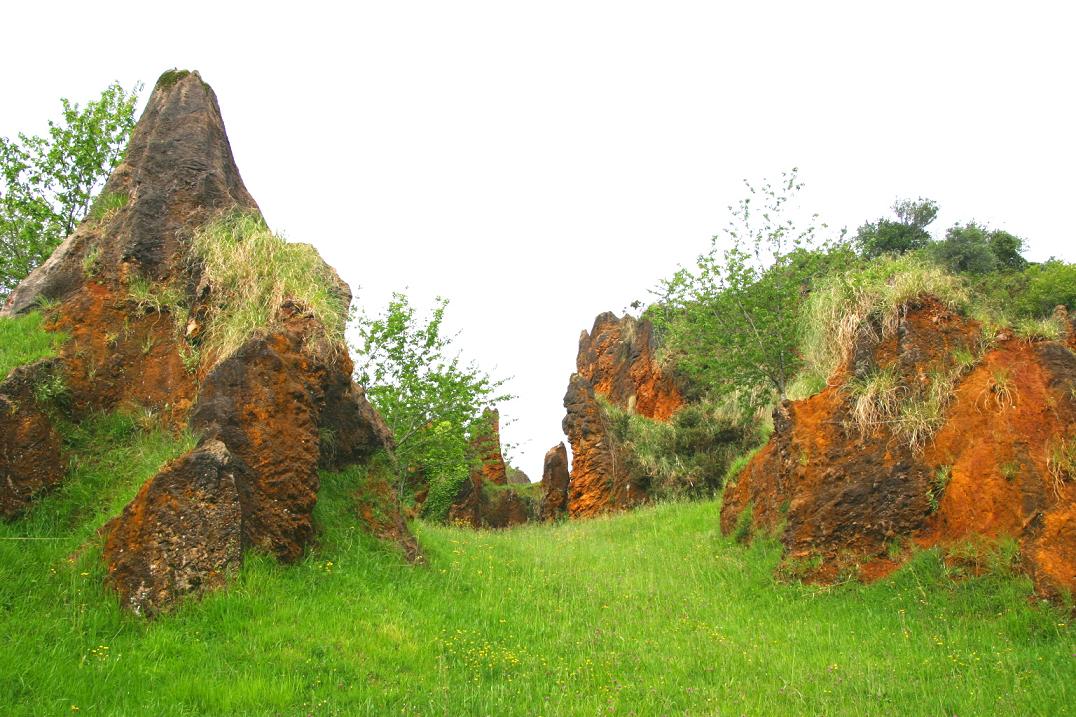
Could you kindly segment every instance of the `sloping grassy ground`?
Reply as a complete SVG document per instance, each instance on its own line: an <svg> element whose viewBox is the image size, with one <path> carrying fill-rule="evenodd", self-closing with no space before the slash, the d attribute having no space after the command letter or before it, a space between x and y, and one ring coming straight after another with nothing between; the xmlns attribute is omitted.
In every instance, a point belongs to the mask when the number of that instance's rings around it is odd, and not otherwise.
<svg viewBox="0 0 1076 717"><path fill-rule="evenodd" d="M851 584L827 589L773 582L778 549L765 541L746 549L718 535L718 502L666 504L611 518L493 533L417 524L430 565L413 568L355 528L349 492L360 475L326 474L319 511L323 540L299 565L284 568L263 557L250 558L232 587L151 623L124 615L102 584L104 576L94 532L166 460L182 451L189 440L137 428L129 418L102 417L68 434L76 458L68 487L40 501L26 518L0 528L0 708L5 715L656 715L824 714L843 715L1061 715L1076 706L1076 638L1062 611L1029 601L1029 583L1000 568L983 577L954 580L934 553L922 553L894 577L870 586Z"/></svg>
<svg viewBox="0 0 1076 717"><path fill-rule="evenodd" d="M43 330L44 318L40 312L33 312L27 315L14 318L0 317L0 381L7 377L11 370L21 365L54 355L66 338L62 333L50 333Z"/></svg>
<svg viewBox="0 0 1076 717"><path fill-rule="evenodd" d="M17 522L0 525L0 715L753 715L1061 715L1076 712L1076 639L1066 612L1031 600L1029 582L1009 572L1004 551L981 578L953 574L933 552L922 553L895 576L870 586L851 584L825 589L773 581L780 550L763 540L746 549L717 533L719 502L665 504L610 518L492 533L418 523L416 529L430 565L414 568L357 528L351 497L363 471L325 475L317 515L323 539L298 566L283 567L259 555L248 560L232 587L151 623L123 614L104 584L98 530L164 462L188 450L193 439L156 430L149 416L110 415L62 428L71 466L67 481ZM0 366L53 350L30 320L0 344Z"/></svg>

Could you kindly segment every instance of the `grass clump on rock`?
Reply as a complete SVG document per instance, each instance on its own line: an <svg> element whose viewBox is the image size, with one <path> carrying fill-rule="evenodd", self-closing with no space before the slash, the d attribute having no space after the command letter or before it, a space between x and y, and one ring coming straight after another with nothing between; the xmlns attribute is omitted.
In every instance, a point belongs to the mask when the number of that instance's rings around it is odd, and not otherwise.
<svg viewBox="0 0 1076 717"><path fill-rule="evenodd" d="M342 346L348 308L333 273L311 245L290 243L271 231L257 212L235 212L219 217L196 232L193 241L193 251L201 265L202 278L212 289L204 346L216 361L226 359L252 337L269 333L281 326L283 308L289 304L312 315L320 325L317 335L307 336L308 341L315 341L320 351L337 352Z"/></svg>
<svg viewBox="0 0 1076 717"><path fill-rule="evenodd" d="M852 353L857 342L865 332L875 334L874 339L880 340L893 334L906 307L921 297L932 296L952 309L965 308L970 298L963 281L935 264L914 255L882 257L856 270L835 274L812 293L805 307L805 336L802 346L805 368L819 383L829 379L844 359Z"/></svg>

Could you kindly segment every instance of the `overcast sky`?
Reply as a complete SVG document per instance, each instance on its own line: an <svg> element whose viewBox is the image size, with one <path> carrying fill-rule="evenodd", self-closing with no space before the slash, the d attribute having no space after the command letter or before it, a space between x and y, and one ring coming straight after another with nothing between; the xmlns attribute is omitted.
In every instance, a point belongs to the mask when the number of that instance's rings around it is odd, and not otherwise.
<svg viewBox="0 0 1076 717"><path fill-rule="evenodd" d="M742 178L758 180L797 165L806 184L803 203L837 228L881 217L897 197L931 197L942 207L935 231L970 218L1026 237L1032 260L1054 255L1076 262L1073 209L1076 186L1073 16L1067 3L993 2L785 3L661 3L503 2L465 2L303 3L279 13L268 3L16 3L6 6L0 135L40 131L59 111L59 96L86 102L113 80L151 84L168 67L195 69L216 89L239 169L271 225L292 240L311 242L354 288L359 306L377 313L396 289L427 306L436 294L449 298L448 322L461 332L460 347L520 396L504 409L517 464L537 481L544 452L561 440L562 399L574 362L579 333L603 310L620 310L707 247L742 194Z"/></svg>

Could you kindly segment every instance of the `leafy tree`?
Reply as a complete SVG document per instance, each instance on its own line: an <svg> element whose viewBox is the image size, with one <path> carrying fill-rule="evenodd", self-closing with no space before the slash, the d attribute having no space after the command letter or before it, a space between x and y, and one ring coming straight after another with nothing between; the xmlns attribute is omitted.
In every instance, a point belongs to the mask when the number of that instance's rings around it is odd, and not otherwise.
<svg viewBox="0 0 1076 717"><path fill-rule="evenodd" d="M99 99L90 102L83 108L65 98L61 99L63 111L59 121L50 121L47 136L30 136L20 133L16 140L0 137L0 293L0 301L34 268L41 264L87 214L93 199L114 167L121 161L134 120L134 109L141 86L137 85L129 92L116 82L103 91Z"/></svg>
<svg viewBox="0 0 1076 717"><path fill-rule="evenodd" d="M955 225L947 231L945 239L932 247L936 260L951 271L972 274L983 274L998 270L1016 270L1024 268L1027 263L1020 253L1024 244L1022 239L1002 230L991 230L974 222L970 222L964 225Z"/></svg>
<svg viewBox="0 0 1076 717"><path fill-rule="evenodd" d="M852 259L845 243L822 240L819 233L826 228L814 214L804 223L794 218L793 203L802 186L794 168L775 186L768 181L757 188L745 181L749 195L731 210L731 219L724 235L713 236L709 252L698 257L695 270L682 269L661 285L659 308L647 313L660 327L679 370L698 383L721 395L733 395L746 411L768 404L774 395L783 398L802 363L797 351L802 335L801 306L814 277L825 274L831 265Z"/></svg>
<svg viewBox="0 0 1076 717"><path fill-rule="evenodd" d="M873 223L867 223L859 227L855 238L855 242L863 256L868 259L889 253L899 254L923 248L931 244L931 237L926 228L937 218L938 205L930 199L919 198L918 200L898 200L892 208L897 217L896 221L882 217Z"/></svg>
<svg viewBox="0 0 1076 717"><path fill-rule="evenodd" d="M422 477L430 488L423 510L430 517L443 519L459 487L480 459L469 447L480 431L488 431L488 420L483 420L484 412L512 396L502 391L505 380L494 380L473 363L463 364L458 352L452 350L453 337L444 337L441 332L447 300L440 298L428 319L419 319L405 294L395 293L384 314L376 318L361 316L357 323L362 343L358 348L360 358L355 380L365 387L370 400L387 422L396 442L395 458L401 494L408 478Z"/></svg>

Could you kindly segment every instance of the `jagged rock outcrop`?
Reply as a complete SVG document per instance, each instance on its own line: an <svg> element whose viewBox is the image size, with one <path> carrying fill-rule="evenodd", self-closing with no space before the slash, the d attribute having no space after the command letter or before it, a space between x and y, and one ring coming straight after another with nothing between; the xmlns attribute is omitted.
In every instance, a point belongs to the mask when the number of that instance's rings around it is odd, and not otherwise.
<svg viewBox="0 0 1076 717"><path fill-rule="evenodd" d="M590 332L581 332L577 360L577 373L592 386L596 393L607 398L611 403L649 418L664 420L672 416L683 403L683 396L674 378L666 373L655 359L656 346L651 322L646 319L636 319L629 315L619 318L609 311L597 316Z"/></svg>
<svg viewBox="0 0 1076 717"><path fill-rule="evenodd" d="M565 446L562 442L545 453L543 468L543 476L540 484L542 489L542 501L540 509L540 518L544 521L553 521L567 514L568 503L569 473L567 451Z"/></svg>
<svg viewBox="0 0 1076 717"><path fill-rule="evenodd" d="M318 468L333 469L368 460L376 452L391 448L390 432L351 379L352 365L342 341L333 342L317 317L301 305L286 300L269 325L223 357L200 349L222 299L192 252L192 238L202 226L228 213L258 211L235 166L215 95L197 73L171 71L161 77L132 135L125 159L108 180L103 193L124 198L113 212L82 223L51 257L9 296L6 314L25 312L42 296L52 302L51 325L71 335L56 360L65 376L70 416L135 404L157 413L175 427L189 427L201 438L197 449L164 468L106 528L104 556L111 580L125 606L147 615L161 611L182 596L220 585L246 548L257 547L287 562L299 558L314 536L312 514L319 488ZM394 495L377 509L382 518L379 534L394 537L410 558L420 553L402 521ZM25 455L36 439L5 431L0 437L0 456ZM346 310L352 294L331 269L322 264L320 277ZM19 492L0 486L0 506ZM54 485L57 477L35 479L41 486ZM44 424L33 435L48 435Z"/></svg>
<svg viewBox="0 0 1076 717"><path fill-rule="evenodd" d="M599 395L620 408L657 420L668 420L683 403L683 396L674 379L663 371L654 356L655 346L650 322L627 316L620 318L609 312L598 315L591 331L581 333L576 372L571 378L564 402L566 413L562 427L571 444L573 457L567 510L572 517L582 517L635 506L647 500L646 485L629 471L625 461L618 458L618 449L598 400Z"/></svg>
<svg viewBox="0 0 1076 717"><path fill-rule="evenodd" d="M212 439L203 442L194 451L164 467L106 528L105 554L109 556L110 579L122 597L123 605L138 614L153 615L168 607L176 597L222 586L241 564L242 546L242 511L238 486L245 481L236 475L248 469L235 459L222 441Z"/></svg>
<svg viewBox="0 0 1076 717"><path fill-rule="evenodd" d="M491 409L484 412L481 422L485 423L488 430L478 433L472 441L470 448L472 453L480 463L478 470L483 480L498 485L506 485L508 481L506 465L502 453L500 434L500 421L499 412L495 409Z"/></svg>
<svg viewBox="0 0 1076 717"><path fill-rule="evenodd" d="M174 71L163 74L131 135L125 158L107 180L101 195L126 196L126 204L105 221L84 221L56 251L10 294L4 310L10 314L29 312L41 296L54 300L65 300L91 282L106 286L136 274L157 280L183 275L191 230L226 208L258 209L243 183L232 154L215 94L196 72ZM84 260L94 250L98 258L96 275L87 276Z"/></svg>
<svg viewBox="0 0 1076 717"><path fill-rule="evenodd" d="M530 482L509 484L508 470L502 454L499 425L499 413L495 410L488 410L483 417L483 421L487 426L487 430L480 432L471 443L471 450L478 463L467 480L463 482L448 512L448 522L478 528L505 528L535 520L539 509Z"/></svg>
<svg viewBox="0 0 1076 717"><path fill-rule="evenodd" d="M22 513L29 505L34 496L62 482L66 463L61 454L61 439L48 412L48 402L55 399L47 396L42 389L52 385L61 369L59 362L53 359L47 359L17 368L0 384L0 482L0 519L11 519Z"/></svg>
<svg viewBox="0 0 1076 717"><path fill-rule="evenodd" d="M532 483L528 475L523 471L510 465L506 465L507 479L507 483L511 485L528 485Z"/></svg>
<svg viewBox="0 0 1076 717"><path fill-rule="evenodd" d="M537 520L539 515L539 502L536 486L497 484L473 477L463 482L459 492L448 513L449 524L463 525L475 528L502 529Z"/></svg>
<svg viewBox="0 0 1076 717"><path fill-rule="evenodd" d="M748 528L778 533L789 560L806 567L808 577L825 580L854 571L866 579L882 576L900 564L898 547L911 541L921 546L945 546L980 536L1018 538L1026 567L1042 592L1076 589L1076 386L1076 354L1062 342L1029 342L1002 335L969 366L955 359L980 351L980 326L928 298L908 310L893 334L881 341L863 340L821 393L801 401L783 403L774 413L774 436L726 491L720 524L726 533ZM893 371L899 379L903 418L879 421L862 431L853 419L856 380L879 370ZM949 381L930 437L918 451L909 446L908 421L917 396L924 396L932 382Z"/></svg>

